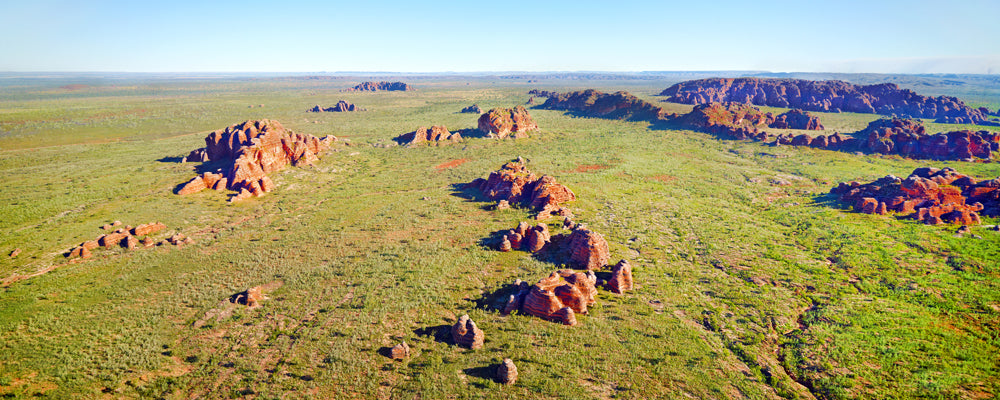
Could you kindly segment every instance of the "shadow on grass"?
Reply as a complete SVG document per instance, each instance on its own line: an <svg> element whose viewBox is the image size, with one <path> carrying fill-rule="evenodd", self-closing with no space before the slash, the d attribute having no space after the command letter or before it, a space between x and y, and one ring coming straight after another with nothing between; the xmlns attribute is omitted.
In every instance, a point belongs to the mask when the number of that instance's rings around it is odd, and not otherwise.
<svg viewBox="0 0 1000 400"><path fill-rule="evenodd" d="M156 160L157 162L166 163L181 163L181 160L185 159L183 158L185 157L171 157L167 156L169 157L164 157Z"/></svg>
<svg viewBox="0 0 1000 400"><path fill-rule="evenodd" d="M447 344L454 344L451 335L451 325L446 324L442 325L432 326L416 329L412 332L419 337L427 337L437 342Z"/></svg>
<svg viewBox="0 0 1000 400"><path fill-rule="evenodd" d="M462 370L466 375L484 380L497 382L496 377L496 371L500 364L492 364L488 366L469 368ZM480 382L471 381L470 384L476 387L483 389L488 388L488 386Z"/></svg>
<svg viewBox="0 0 1000 400"><path fill-rule="evenodd" d="M455 197L461 198L468 202L485 203L478 208L486 210L491 210L495 208L495 204L478 189L469 185L469 183L451 183L452 192L451 195Z"/></svg>

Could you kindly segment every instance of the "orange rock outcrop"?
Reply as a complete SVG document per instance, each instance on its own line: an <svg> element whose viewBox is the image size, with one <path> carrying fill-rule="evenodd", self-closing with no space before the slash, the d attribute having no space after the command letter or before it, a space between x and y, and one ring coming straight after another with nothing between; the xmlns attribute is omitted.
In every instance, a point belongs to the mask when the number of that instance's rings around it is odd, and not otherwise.
<svg viewBox="0 0 1000 400"><path fill-rule="evenodd" d="M210 162L225 161L225 166L217 173L207 172L194 178L179 189L177 193L182 195L194 193L209 188L220 190L225 188L239 192L231 201L239 200L254 196L261 196L274 189L274 182L266 175L290 165L298 166L311 164L318 160L318 155L327 150L337 138L328 136L321 139L309 134L298 134L286 129L278 121L264 120L248 121L215 131L206 137L206 147L195 151L203 153Z"/></svg>

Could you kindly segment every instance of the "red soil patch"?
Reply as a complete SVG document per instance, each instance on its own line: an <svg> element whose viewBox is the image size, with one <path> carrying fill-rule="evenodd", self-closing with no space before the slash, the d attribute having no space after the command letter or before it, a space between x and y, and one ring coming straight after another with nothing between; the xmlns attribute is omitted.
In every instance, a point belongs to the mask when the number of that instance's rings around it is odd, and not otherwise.
<svg viewBox="0 0 1000 400"><path fill-rule="evenodd" d="M89 85L79 84L70 84L68 85L60 86L60 89L69 90L79 90L84 89L89 87Z"/></svg>
<svg viewBox="0 0 1000 400"><path fill-rule="evenodd" d="M591 165L581 164L576 167L572 172L582 173L600 170L605 169L612 167L609 165L597 164Z"/></svg>
<svg viewBox="0 0 1000 400"><path fill-rule="evenodd" d="M663 175L658 175L649 177L649 179L655 180L658 181L665 183L673 182L673 181L677 180L677 177L669 175L661 174Z"/></svg>
<svg viewBox="0 0 1000 400"><path fill-rule="evenodd" d="M455 167L465 163L470 160L466 158L458 159L447 162L436 166L435 168L438 172L442 171L446 169Z"/></svg>

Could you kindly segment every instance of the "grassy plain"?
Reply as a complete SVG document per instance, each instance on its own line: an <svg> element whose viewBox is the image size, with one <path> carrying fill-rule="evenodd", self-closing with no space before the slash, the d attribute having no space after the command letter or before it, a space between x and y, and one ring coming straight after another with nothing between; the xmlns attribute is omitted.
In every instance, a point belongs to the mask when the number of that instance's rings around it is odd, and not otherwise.
<svg viewBox="0 0 1000 400"><path fill-rule="evenodd" d="M568 398L991 398L1000 393L1000 233L974 226L975 237L954 237L954 226L925 226L906 219L850 213L825 193L839 181L905 175L918 166L950 166L981 179L1000 176L1000 164L934 162L722 140L702 133L658 129L647 124L572 117L556 111L530 110L542 130L528 139L500 141L473 138L452 146L405 148L380 146L421 125L444 124L451 130L474 127L476 116L457 112L473 102L485 108L523 104L530 88L627 90L650 101L671 82L545 80L533 83L458 78L413 80L418 92L341 93L357 81L287 79L101 84L72 90L36 83L6 89L0 104L0 250L24 249L17 258L0 257L0 279L52 268L50 272L0 287L0 396L12 398ZM499 253L484 239L533 215L525 209L496 211L454 185L480 177L518 155L527 158L532 172L553 175L580 197L570 205L580 221L606 236L614 259L630 259L639 288L622 296L601 292L597 305L572 328L521 315L502 317L482 304L513 279L536 280L558 267L522 252ZM194 175L193 165L173 161L203 143L204 132L252 118L272 118L299 132L350 139L311 168L289 168L273 176L278 188L267 196L230 206L218 191L180 197L171 190ZM133 225L157 220L197 240L184 248L98 251L87 262L67 264L62 252L101 233L99 227L115 219ZM466 312L486 332L486 348L472 352L444 342L445 328ZM226 298L249 287L269 283L276 285L261 309L229 309ZM828 129L848 132L862 128L877 115L821 114ZM507 388L490 380L494 365L511 357L521 373L518 383ZM331 105L341 98L369 109L359 113L305 113L313 104ZM395 363L378 352L404 339L415 350L411 359ZM663 104L673 112L691 106Z"/></svg>

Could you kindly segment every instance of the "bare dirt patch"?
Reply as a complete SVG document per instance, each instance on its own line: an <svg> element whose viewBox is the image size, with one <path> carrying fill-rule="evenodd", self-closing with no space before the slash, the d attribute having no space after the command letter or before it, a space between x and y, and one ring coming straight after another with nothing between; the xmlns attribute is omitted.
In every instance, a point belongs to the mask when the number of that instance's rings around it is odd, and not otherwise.
<svg viewBox="0 0 1000 400"><path fill-rule="evenodd" d="M678 178L674 176L663 174L659 175L657 175L648 177L648 179L658 181L664 183L669 183L677 180Z"/></svg>
<svg viewBox="0 0 1000 400"><path fill-rule="evenodd" d="M435 169L439 172L443 171L443 170L456 167L469 161L466 157L462 159L458 159L443 163L436 166L435 165Z"/></svg>
<svg viewBox="0 0 1000 400"><path fill-rule="evenodd" d="M602 164L580 164L574 169L570 172L584 173L596 171L606 169L611 167L610 165Z"/></svg>

